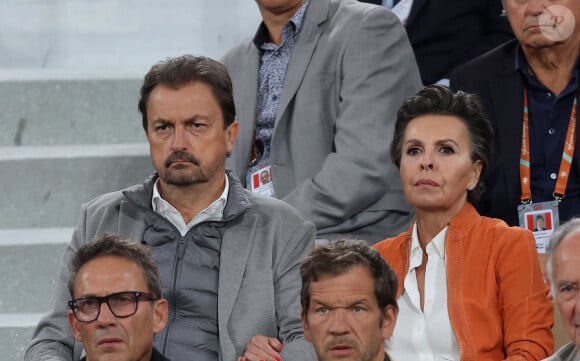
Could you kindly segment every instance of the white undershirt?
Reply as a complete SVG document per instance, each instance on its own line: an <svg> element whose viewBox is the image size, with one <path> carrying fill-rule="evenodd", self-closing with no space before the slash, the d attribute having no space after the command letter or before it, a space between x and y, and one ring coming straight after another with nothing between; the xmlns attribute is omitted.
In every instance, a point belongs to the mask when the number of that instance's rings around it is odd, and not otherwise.
<svg viewBox="0 0 580 361"><path fill-rule="evenodd" d="M426 267L424 291L424 313L420 307L420 298L415 270L422 262L422 253L417 234L416 223L413 227L410 256L409 270L404 280L404 290L398 301L399 311L393 336L390 345L390 353L394 360L415 360L419 361L450 360L460 360L459 347L450 322L448 310L445 253L445 239L447 231L447 226L427 244L426 250L428 258Z"/></svg>
<svg viewBox="0 0 580 361"><path fill-rule="evenodd" d="M187 224L186 225L181 214L168 202L161 197L158 188L159 179L155 182L152 197L152 209L165 218L176 227L182 236L185 236L190 229L199 224L206 221L219 221L223 220L223 212L225 208L229 191L229 181L227 175L225 175L225 185L224 190L218 199L213 202L206 208L202 211Z"/></svg>

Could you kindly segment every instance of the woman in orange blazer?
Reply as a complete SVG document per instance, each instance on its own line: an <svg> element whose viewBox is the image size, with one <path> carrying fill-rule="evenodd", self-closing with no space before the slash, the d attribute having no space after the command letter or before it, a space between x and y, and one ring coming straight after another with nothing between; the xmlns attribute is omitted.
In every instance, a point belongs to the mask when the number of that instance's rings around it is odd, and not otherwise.
<svg viewBox="0 0 580 361"><path fill-rule="evenodd" d="M491 157L492 131L479 103L472 95L459 92L454 94L445 87L430 86L406 100L398 113L391 148L392 161L399 167L406 199L415 210L416 219L406 232L376 244L376 248L394 269L399 279L398 295L399 313L395 330L390 343L390 353L395 360L540 360L552 354L554 346L551 328L553 323L552 306L548 296L548 286L543 280L532 234L520 227L509 227L501 220L479 216L473 205L483 191L482 178Z"/></svg>

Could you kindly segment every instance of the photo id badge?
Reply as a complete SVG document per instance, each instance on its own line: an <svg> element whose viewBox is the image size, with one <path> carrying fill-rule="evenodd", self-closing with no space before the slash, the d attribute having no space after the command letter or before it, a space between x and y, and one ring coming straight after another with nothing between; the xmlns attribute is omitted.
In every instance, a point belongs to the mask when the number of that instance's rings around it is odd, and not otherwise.
<svg viewBox="0 0 580 361"><path fill-rule="evenodd" d="M547 253L547 249L550 237L559 225L558 201L553 201L524 204L518 206L519 225L523 228L527 229L533 233L538 254L543 254Z"/></svg>
<svg viewBox="0 0 580 361"><path fill-rule="evenodd" d="M249 168L246 179L246 188L252 192L271 197L275 197L275 194L272 179L272 168L267 162L262 162L257 165Z"/></svg>

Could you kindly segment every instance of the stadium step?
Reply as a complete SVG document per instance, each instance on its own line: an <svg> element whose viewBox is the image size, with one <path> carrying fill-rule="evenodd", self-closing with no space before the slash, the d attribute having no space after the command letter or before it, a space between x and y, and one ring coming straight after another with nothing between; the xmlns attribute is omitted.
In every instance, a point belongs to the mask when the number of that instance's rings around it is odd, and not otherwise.
<svg viewBox="0 0 580 361"><path fill-rule="evenodd" d="M91 144L146 143L141 117L137 110L140 83L141 79L54 79L50 78L37 80L3 80L0 73L0 123L3 129L0 133L0 147L17 146Z"/></svg>
<svg viewBox="0 0 580 361"><path fill-rule="evenodd" d="M32 335L35 326L48 309L50 304L65 248L72 235L73 228L31 228L29 229L0 229L0 275L2 275L2 287L3 291L0 295L0 348L3 352L2 360L22 360L24 353Z"/></svg>
<svg viewBox="0 0 580 361"><path fill-rule="evenodd" d="M118 190L130 185L140 182L153 172L147 144L107 144L105 145L76 145L21 147L0 147L0 165L2 172L0 179L0 189L9 190L3 194L3 214L0 218L0 229L21 228L70 227L75 224L80 205L98 195Z"/></svg>

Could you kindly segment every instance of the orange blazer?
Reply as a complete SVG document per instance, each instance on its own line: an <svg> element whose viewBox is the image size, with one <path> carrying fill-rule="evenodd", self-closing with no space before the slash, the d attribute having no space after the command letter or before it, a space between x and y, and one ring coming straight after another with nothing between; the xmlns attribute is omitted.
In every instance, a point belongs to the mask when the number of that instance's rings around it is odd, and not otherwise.
<svg viewBox="0 0 580 361"><path fill-rule="evenodd" d="M449 224L445 244L448 303L449 317L458 342L462 361L481 360L540 360L552 354L555 349L551 329L553 322L553 308L548 295L549 288L542 276L532 233L519 227L510 227L502 220L480 216L471 204L467 203ZM397 298L403 293L403 281L408 271L412 226L408 230L393 238L383 240L374 246L394 269L399 279Z"/></svg>

